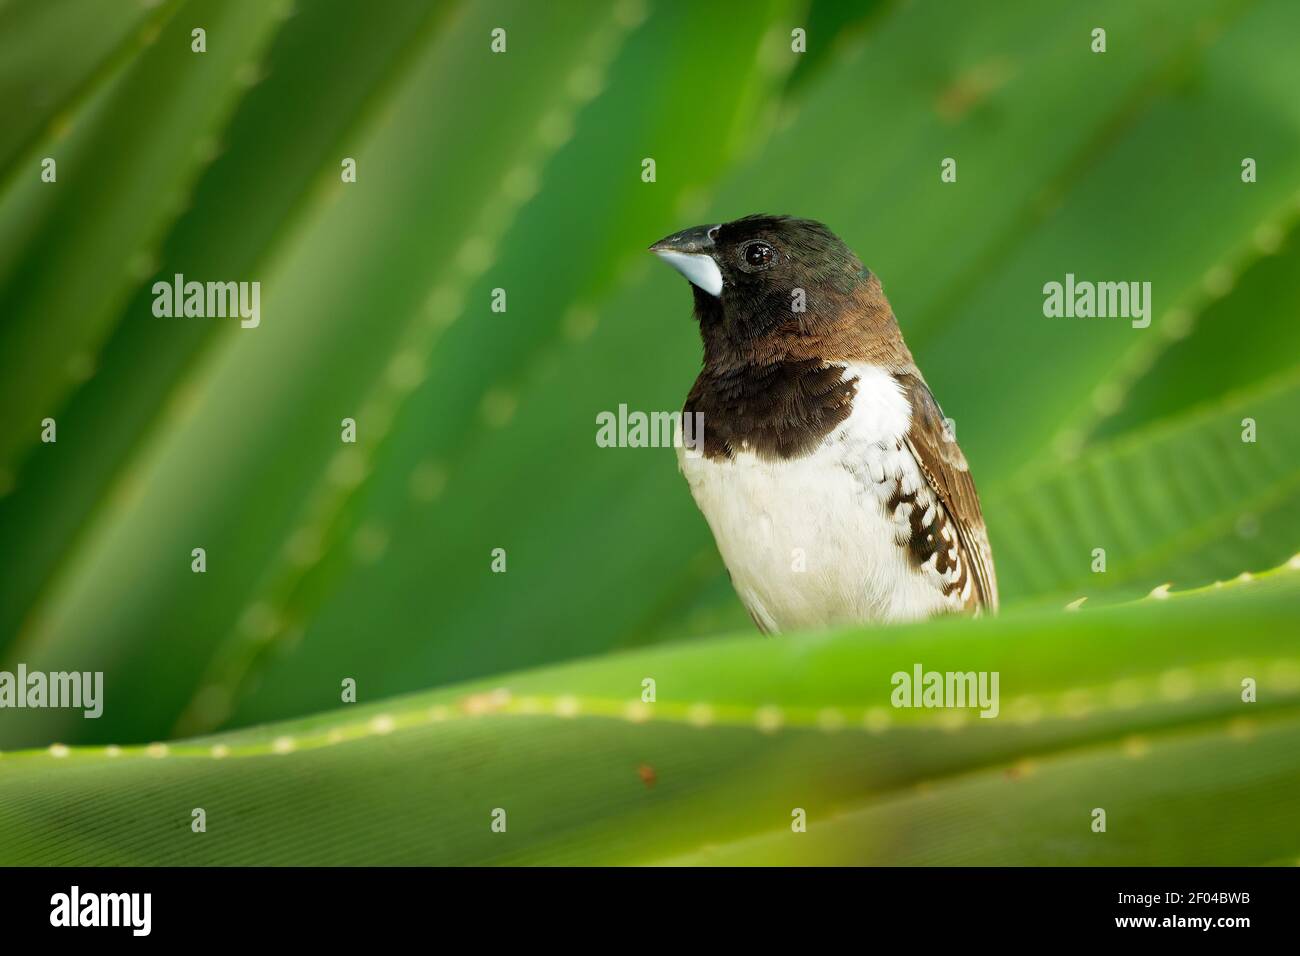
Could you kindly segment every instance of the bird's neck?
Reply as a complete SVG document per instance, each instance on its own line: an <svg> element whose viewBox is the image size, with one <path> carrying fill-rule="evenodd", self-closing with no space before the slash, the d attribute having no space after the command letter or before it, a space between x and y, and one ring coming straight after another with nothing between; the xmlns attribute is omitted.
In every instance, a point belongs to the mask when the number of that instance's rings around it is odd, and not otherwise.
<svg viewBox="0 0 1300 956"><path fill-rule="evenodd" d="M765 369L775 365L804 366L811 361L865 362L900 371L914 366L891 309L873 275L856 287L843 292L823 289L806 295L803 312L791 309L789 295L782 293L765 300L737 302L695 290L695 310L703 342L705 372L728 376L749 368Z"/></svg>

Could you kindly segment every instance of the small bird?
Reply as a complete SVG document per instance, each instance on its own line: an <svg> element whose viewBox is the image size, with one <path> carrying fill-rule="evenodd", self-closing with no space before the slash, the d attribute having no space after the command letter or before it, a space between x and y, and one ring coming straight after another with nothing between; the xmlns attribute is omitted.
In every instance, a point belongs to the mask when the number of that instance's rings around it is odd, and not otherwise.
<svg viewBox="0 0 1300 956"><path fill-rule="evenodd" d="M905 343L879 281L835 234L819 221L754 214L731 222L694 227L669 236L649 248L690 280L703 344L703 367L685 402L684 421L702 421L702 431L678 448L679 465L714 536L736 591L760 630L769 633L855 623L915 620L943 613L997 611L998 597L992 554L975 487L964 455Z"/></svg>

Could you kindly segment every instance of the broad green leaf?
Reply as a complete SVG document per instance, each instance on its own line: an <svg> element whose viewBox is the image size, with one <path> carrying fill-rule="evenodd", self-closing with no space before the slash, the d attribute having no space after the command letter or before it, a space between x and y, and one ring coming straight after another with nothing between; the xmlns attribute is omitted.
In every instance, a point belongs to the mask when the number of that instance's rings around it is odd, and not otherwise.
<svg viewBox="0 0 1300 956"><path fill-rule="evenodd" d="M1300 823L1292 796L1300 769L1290 755L1300 734L1300 653L1290 626L1300 605L1299 560L1249 581L1094 611L1021 613L973 621L950 619L868 633L735 638L628 653L229 734L150 747L52 749L0 756L0 864L368 864L749 862L1172 863L1260 864L1300 853ZM975 710L892 707L897 673L916 669L999 673L997 717L982 719ZM1091 832L1093 809L1108 809L1107 834ZM807 813L807 834L789 829L796 807ZM206 812L207 832L190 830L195 807ZM641 700L647 677L655 681L655 702ZM491 829L496 810L505 811L506 832ZM1257 703L1242 700L1247 679L1256 687Z"/></svg>
<svg viewBox="0 0 1300 956"><path fill-rule="evenodd" d="M822 69L831 67L853 44L861 39L861 35L873 23L886 19L897 4L894 0L864 0L858 3L845 3L834 0L812 0L808 7L806 16L796 25L805 32L806 49L797 62L789 81L790 89L797 90L814 79Z"/></svg>
<svg viewBox="0 0 1300 956"><path fill-rule="evenodd" d="M1228 401L1168 423L1161 423L1092 450L1067 464L1043 467L1001 487L985 501L1001 585L1007 593L1025 598L1070 600L1088 594L1144 592L1169 581L1182 589L1209 583L1246 569L1272 566L1295 551L1300 531L1300 368L1277 381L1230 397Z"/></svg>
<svg viewBox="0 0 1300 956"><path fill-rule="evenodd" d="M640 179L642 150L625 144L658 128L740 140L719 117L754 111L753 95L774 72L760 54L768 21L752 15L743 28L723 30L729 11L670 7L648 21L641 3L565 7L566 26L535 4L521 4L509 17L513 39L508 56L495 57L484 39L504 10L469 9L428 45L386 106L388 120L355 148L361 173L356 191L333 186L296 235L264 269L263 328L231 332L222 347L189 372L185 401L176 403L137 456L117 505L89 533L10 653L16 659L91 657L122 662L126 681L162 679L169 690L136 713L136 739L166 733L187 706L192 727L222 719L251 662L270 648L287 648L324 582L375 550L374 527L349 528L359 484L372 469L399 488L398 504L409 502L410 469L381 470L395 445L383 443L392 419L409 408L425 422L419 454L475 436L459 405L481 401L486 373L511 375L510 342L563 336L566 300L609 282L613 272L594 267L614 230L639 237L663 197ZM680 197L715 173L725 149L699 158L689 135L656 152L670 196ZM489 292L502 279L483 273L499 257L511 264L513 313L525 321L496 349ZM576 192L601 184L621 197L600 216L574 224L572 235L556 235ZM714 99L712 112L682 117L680 99L720 68L745 78ZM467 72L483 75L472 97L442 98L431 111L427 90L452 88ZM551 172L560 184L513 230L514 218ZM122 571L138 582L145 564L155 569L154 585L123 599ZM213 557L206 577L189 573L189 551L200 545ZM359 447L339 445L339 422L349 416L359 421ZM590 158L575 166L573 150L550 158L579 133ZM182 645L159 644L155 635L174 626L190 635ZM474 151L443 148L467 130L477 131ZM647 59L667 70L661 84L644 83ZM539 241L568 252L559 271L555 252L539 261ZM717 21L683 44L685 26ZM605 84L619 84L620 98L612 103L600 94ZM41 718L8 734L38 734ZM341 236L374 236L373 241L349 245ZM369 665L408 677L376 657ZM628 112L628 93L640 98L640 110ZM471 294L479 305L460 319Z"/></svg>
<svg viewBox="0 0 1300 956"><path fill-rule="evenodd" d="M1254 235L1259 257L1223 297L1211 301L1201 313L1188 313L1166 332L1175 339L1149 369L1144 370L1125 395L1118 411L1100 420L1092 440L1100 442L1273 376L1291 367L1300 353L1300 324L1293 319L1300 307L1300 238L1293 224L1289 235L1268 223Z"/></svg>
<svg viewBox="0 0 1300 956"><path fill-rule="evenodd" d="M341 161L383 109L385 92L404 71L412 49L418 49L455 7L415 0L387 3L387 16L377 17L351 0L321 0L302 6L283 27L261 67L262 81L248 90L222 136L225 148L197 183L186 210L161 246L159 264L153 278L171 281L175 273L198 279L231 279L255 274L274 248L292 239L303 208L321 193L319 179L337 180ZM119 321L98 357L94 376L80 386L57 413L60 431L57 447L43 446L27 460L13 492L0 498L0 537L22 560L0 579L0 648L16 634L22 619L93 522L94 511L112 507L123 472L159 417L185 388L186 377L205 348L235 331L223 322L154 318L152 281L145 281L122 307ZM285 102L298 102L300 107L286 112Z"/></svg>
<svg viewBox="0 0 1300 956"><path fill-rule="evenodd" d="M196 0L186 6L186 16L168 19L129 66L104 78L57 130L49 152L58 164L56 182L42 182L38 165L9 181L0 201L0 301L4 301L5 321L0 327L0 404L9 420L0 435L0 488L6 491L14 484L19 461L38 440L41 419L55 416L64 397L93 373L98 355L124 300L152 271L164 230L182 212L197 175L221 148L218 133L237 99L257 77L259 62L286 9L275 2ZM207 52L192 52L191 30L201 26L208 32Z"/></svg>
<svg viewBox="0 0 1300 956"><path fill-rule="evenodd" d="M980 277L920 344L922 366L957 428L985 488L1022 468L1078 452L1100 412L1109 412L1170 340L1181 310L1199 308L1204 289L1238 273L1241 261L1254 259L1257 229L1288 217L1300 184L1300 101L1286 92L1300 81L1300 62L1283 52L1300 25L1300 7L1284 1L1234 7L1233 15L1208 26L1162 90L1134 104L1126 125L1111 128L1102 148L1056 192L1050 213L982 269ZM1048 319L1043 314L1043 285L1071 273L1082 279L1151 282L1151 327L1135 328L1125 319ZM1270 178L1249 185L1240 179L1243 154L1270 169Z"/></svg>
<svg viewBox="0 0 1300 956"><path fill-rule="evenodd" d="M62 0L58 2L11 2L0 4L0 113L6 120L0 132L0 180L6 181L33 172L19 167L23 160L34 161L31 152L46 134L54 133L98 80L120 68L159 28L160 24L182 4L177 0L160 3L105 3L100 0Z"/></svg>
<svg viewBox="0 0 1300 956"><path fill-rule="evenodd" d="M1148 738L1131 738L880 797L859 809L844 810L804 834L792 834L788 826L760 836L662 861L671 865L858 865L865 859L879 865L1146 866L1157 860L1163 865L1216 866L1227 860L1264 864L1295 861L1294 794L1300 782L1300 765L1293 757L1300 744L1300 715L1293 709L1275 719L1218 722ZM1104 833L1091 829L1097 808L1106 812ZM1277 825L1279 840L1268 827Z"/></svg>

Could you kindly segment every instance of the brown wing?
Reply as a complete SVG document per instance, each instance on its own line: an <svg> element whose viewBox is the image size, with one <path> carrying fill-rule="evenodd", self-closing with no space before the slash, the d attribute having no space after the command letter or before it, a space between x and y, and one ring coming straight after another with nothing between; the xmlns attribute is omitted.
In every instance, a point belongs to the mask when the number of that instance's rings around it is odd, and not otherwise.
<svg viewBox="0 0 1300 956"><path fill-rule="evenodd" d="M956 528L963 556L973 574L980 605L992 611L998 609L998 593L991 549L975 486L964 455L946 424L941 410L919 373L903 373L895 377L912 407L912 418L906 442L920 470L930 487L939 498Z"/></svg>

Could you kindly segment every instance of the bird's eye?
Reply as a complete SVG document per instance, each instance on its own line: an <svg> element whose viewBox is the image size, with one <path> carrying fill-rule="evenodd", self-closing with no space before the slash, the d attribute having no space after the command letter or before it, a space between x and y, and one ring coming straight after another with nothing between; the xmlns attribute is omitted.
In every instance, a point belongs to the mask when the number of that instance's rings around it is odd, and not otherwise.
<svg viewBox="0 0 1300 956"><path fill-rule="evenodd" d="M748 244L743 251L744 262L752 268L758 269L770 265L774 259L774 248L766 242L756 241Z"/></svg>

